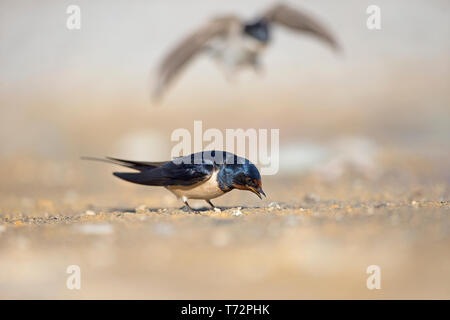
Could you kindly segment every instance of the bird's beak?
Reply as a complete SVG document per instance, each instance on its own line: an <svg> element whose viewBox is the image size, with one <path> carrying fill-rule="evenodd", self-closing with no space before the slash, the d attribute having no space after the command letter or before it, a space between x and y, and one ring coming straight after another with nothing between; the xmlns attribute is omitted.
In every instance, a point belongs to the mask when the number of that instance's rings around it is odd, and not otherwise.
<svg viewBox="0 0 450 320"><path fill-rule="evenodd" d="M261 189L260 187L258 191L261 192L259 193L265 196L263 197L267 197L263 190L262 191L262 187Z"/></svg>
<svg viewBox="0 0 450 320"><path fill-rule="evenodd" d="M266 196L264 192L261 188L256 189L252 187L248 187L248 191L249 190L254 193L261 199L262 199L261 193L263 195L264 195L265 198Z"/></svg>

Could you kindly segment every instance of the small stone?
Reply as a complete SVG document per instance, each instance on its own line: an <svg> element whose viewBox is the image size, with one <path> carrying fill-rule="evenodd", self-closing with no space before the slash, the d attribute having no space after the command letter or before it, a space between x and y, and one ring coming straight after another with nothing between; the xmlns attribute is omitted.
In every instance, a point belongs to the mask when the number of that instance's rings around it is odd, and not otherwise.
<svg viewBox="0 0 450 320"><path fill-rule="evenodd" d="M85 213L85 215L90 216L94 216L97 214L95 212L91 210L87 210Z"/></svg>
<svg viewBox="0 0 450 320"><path fill-rule="evenodd" d="M214 209L215 212L220 213L221 211L221 209L216 207Z"/></svg>
<svg viewBox="0 0 450 320"><path fill-rule="evenodd" d="M241 208L242 210L242 207L238 207L238 208L232 211L232 215L234 216L238 216L242 215Z"/></svg>
<svg viewBox="0 0 450 320"><path fill-rule="evenodd" d="M141 205L136 208L135 207L135 212L138 213L145 213L149 211L147 206L143 204L144 205Z"/></svg>
<svg viewBox="0 0 450 320"><path fill-rule="evenodd" d="M278 203L274 202L272 202L267 206L270 208L275 208L279 210L281 209L281 207Z"/></svg>

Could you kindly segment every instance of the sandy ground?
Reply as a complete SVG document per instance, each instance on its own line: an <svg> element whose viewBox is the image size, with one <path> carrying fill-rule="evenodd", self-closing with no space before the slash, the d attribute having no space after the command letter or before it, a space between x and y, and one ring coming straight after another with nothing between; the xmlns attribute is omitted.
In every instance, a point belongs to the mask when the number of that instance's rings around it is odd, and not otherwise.
<svg viewBox="0 0 450 320"><path fill-rule="evenodd" d="M256 298L261 299L348 298L390 299L405 298L450 298L450 218L449 185L444 181L439 167L426 171L426 177L419 175L423 171L411 165L412 172L386 170L374 180L349 173L334 181L327 181L313 174L287 177L267 177L263 184L269 199L261 201L252 194L235 191L215 201L222 211L215 212L198 202L199 214L192 214L179 209L180 205L168 191L127 184L107 176L112 182L106 189L89 190L43 189L28 197L19 197L13 193L2 193L0 220L0 298L148 298L152 299L177 298ZM369 265L378 265L381 269L381 290L368 290L366 269ZM68 265L78 265L81 270L81 290L69 290L66 286Z"/></svg>

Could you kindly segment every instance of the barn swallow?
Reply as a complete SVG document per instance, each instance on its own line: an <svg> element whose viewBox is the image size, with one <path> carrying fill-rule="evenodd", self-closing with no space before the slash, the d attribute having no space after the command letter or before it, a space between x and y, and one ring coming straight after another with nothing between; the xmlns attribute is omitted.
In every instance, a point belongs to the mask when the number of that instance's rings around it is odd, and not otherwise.
<svg viewBox="0 0 450 320"><path fill-rule="evenodd" d="M234 189L247 190L252 192L262 199L262 195L266 196L262 188L261 176L255 165L246 159L225 151L203 151L186 156L176 158L172 161L156 162L132 161L108 157L104 158L81 157L85 160L93 160L111 163L134 169L139 172L112 172L115 176L126 181L138 184L153 186L161 186L172 192L177 198L182 200L189 210L194 211L188 203L188 199L198 199L205 200L213 209L215 207L210 200L220 196Z"/></svg>
<svg viewBox="0 0 450 320"><path fill-rule="evenodd" d="M202 26L184 39L166 55L158 68L152 95L155 101L160 97L172 81L189 62L200 53L204 52L215 58L218 63L223 66L229 78L241 67L249 66L256 70L260 69L259 57L271 40L271 30L274 25L279 25L300 33L307 33L327 43L333 50L338 50L339 46L335 38L324 25L308 14L283 4L277 4L265 11L254 20L248 21L232 15L217 17Z"/></svg>

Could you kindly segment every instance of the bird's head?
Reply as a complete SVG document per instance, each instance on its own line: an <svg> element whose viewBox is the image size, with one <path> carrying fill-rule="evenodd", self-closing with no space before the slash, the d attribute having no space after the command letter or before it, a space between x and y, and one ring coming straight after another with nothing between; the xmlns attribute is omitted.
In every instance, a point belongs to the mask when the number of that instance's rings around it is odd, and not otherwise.
<svg viewBox="0 0 450 320"><path fill-rule="evenodd" d="M234 167L232 172L231 187L242 190L246 190L250 191L254 193L262 200L262 195L266 196L262 188L262 183L260 174L256 166L249 162Z"/></svg>
<svg viewBox="0 0 450 320"><path fill-rule="evenodd" d="M267 43L270 39L270 34L269 27L266 21L262 20L257 20L259 21L249 23L244 25L244 33L262 42Z"/></svg>

